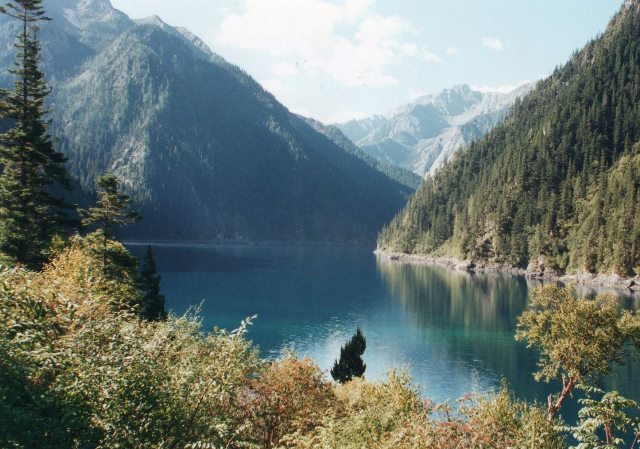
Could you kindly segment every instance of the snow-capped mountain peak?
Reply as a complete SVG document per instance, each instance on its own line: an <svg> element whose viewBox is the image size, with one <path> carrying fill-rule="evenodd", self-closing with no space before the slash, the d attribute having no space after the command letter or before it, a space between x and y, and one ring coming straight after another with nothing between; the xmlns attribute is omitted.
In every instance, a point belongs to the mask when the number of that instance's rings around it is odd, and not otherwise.
<svg viewBox="0 0 640 449"><path fill-rule="evenodd" d="M123 14L114 8L111 4L109 0L58 0L46 2L45 7L54 15L61 15L71 24L79 29L84 29L93 24L100 22L107 22L116 19L121 18Z"/></svg>
<svg viewBox="0 0 640 449"><path fill-rule="evenodd" d="M481 92L463 84L446 89L436 95L425 95L412 102L399 107L382 116L375 116L338 125L342 131L367 153L386 163L390 163L410 170L422 176L426 176L432 173L461 147L480 137L500 122L518 97L525 95L533 86L532 84L522 86L509 93L489 92Z"/></svg>

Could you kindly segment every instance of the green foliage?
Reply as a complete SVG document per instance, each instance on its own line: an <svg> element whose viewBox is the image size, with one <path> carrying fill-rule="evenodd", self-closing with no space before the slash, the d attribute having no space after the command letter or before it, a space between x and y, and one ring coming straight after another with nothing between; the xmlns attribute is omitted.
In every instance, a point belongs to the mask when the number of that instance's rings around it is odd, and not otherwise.
<svg viewBox="0 0 640 449"><path fill-rule="evenodd" d="M640 122L640 59L640 3L631 0L624 5L605 33L573 56L567 64L539 83L531 93L516 103L506 120L484 138L472 144L425 182L410 200L405 208L381 233L378 243L380 249L420 254L439 253L509 265L572 272L588 271L631 275L640 262Z"/></svg>
<svg viewBox="0 0 640 449"><path fill-rule="evenodd" d="M534 443L549 449L560 448L562 440L540 408L515 401L505 388L499 394L463 400L459 413L450 413L446 406L423 401L406 374L391 372L386 381L376 383L357 378L344 384L331 384L311 361L287 356L280 360L267 362L259 360L257 350L243 337L252 320L244 321L236 332L203 332L196 310L183 317L170 316L162 322L138 319L139 294L134 272L121 271L119 281L104 275L99 264L99 257L91 248L98 243L90 236L74 239L40 273L18 268L0 270L0 399L0 446L18 448L105 448L120 447L177 448L343 448L402 449L464 447L488 449L529 448ZM359 352L364 350L364 340L357 337L354 344Z"/></svg>
<svg viewBox="0 0 640 449"><path fill-rule="evenodd" d="M446 404L437 404L419 399L419 393L404 374L392 371L384 382L373 383L358 379L337 386L335 391L337 402L320 427L305 435L294 435L295 447L302 449L361 449L431 449L454 448L495 449L513 448L524 449L534 448L561 449L565 447L564 440L556 428L558 423L547 421L544 410L515 400L505 387L496 394L463 398L455 412Z"/></svg>
<svg viewBox="0 0 640 449"><path fill-rule="evenodd" d="M103 273L107 276L118 270L123 264L121 257L124 253L120 251L113 251L114 233L116 227L134 223L141 218L137 212L129 210L131 200L129 196L120 192L120 183L117 177L111 173L107 173L98 179L97 184L99 197L95 206L88 209L78 209L79 213L82 217L82 225L87 226L98 225L98 231L93 234L94 238L103 240L101 246L94 246L95 250L100 247Z"/></svg>
<svg viewBox="0 0 640 449"><path fill-rule="evenodd" d="M151 321L164 320L168 317L165 307L165 299L160 289L160 284L161 278L157 272L155 260L151 246L149 245L146 252L138 282L139 287L142 293L140 316L143 318Z"/></svg>
<svg viewBox="0 0 640 449"><path fill-rule="evenodd" d="M134 310L115 306L116 300L106 304L103 287L84 288L90 283L77 284L81 267L76 267L76 278L66 278L68 271L61 260L48 273L33 273L17 269L0 272L0 305L2 309L0 332L3 370L0 376L0 394L11 398L0 405L0 422L16 424L0 430L0 446L5 447L85 447L182 447L198 441L216 447L227 445L236 439L242 439L243 419L239 398L249 375L257 372L261 364L249 342L242 338L248 323L235 332L202 333L198 318L188 316L155 323L137 320ZM75 248L61 257L82 262ZM227 447L244 447L239 443Z"/></svg>
<svg viewBox="0 0 640 449"><path fill-rule="evenodd" d="M548 397L548 417L553 417L561 408L564 401L575 386L595 381L601 375L609 373L612 362L622 362L624 345L628 338L623 315L613 297L608 295L599 295L594 300L578 299L568 290L551 284L534 290L531 294L530 310L520 315L516 338L527 342L528 346L540 351L539 370L535 375L537 380L544 380L548 382L555 379L562 379L563 389L556 398Z"/></svg>
<svg viewBox="0 0 640 449"><path fill-rule="evenodd" d="M337 401L334 405L335 409L326 417L325 422L312 433L301 438L295 447L304 448L342 448L346 449L365 448L380 448L403 447L400 442L409 438L402 435L408 431L412 437L416 429L412 426L426 423L426 415L415 389L410 383L406 374L391 372L387 380L376 384L359 379L340 385L336 388Z"/></svg>
<svg viewBox="0 0 640 449"><path fill-rule="evenodd" d="M251 425L248 433L252 435L252 439L259 448L269 449L275 447L295 447L296 438L314 430L323 423L324 418L331 412L336 399L331 384L327 382L319 368L308 359L298 360L291 355L287 355L282 359L271 363L257 378L250 381L242 407L247 411Z"/></svg>
<svg viewBox="0 0 640 449"><path fill-rule="evenodd" d="M141 218L137 212L129 210L131 203L131 199L128 195L120 193L120 182L116 176L111 173L107 173L98 179L97 183L98 199L95 207L91 207L89 210L80 209L79 212L83 219L81 223L85 226L97 225L107 239L114 239L115 227L134 223Z"/></svg>
<svg viewBox="0 0 640 449"><path fill-rule="evenodd" d="M44 274L53 273L54 281L73 280L91 291L102 292L113 303L126 304L130 307L139 309L141 302L140 293L136 284L138 265L138 261L130 253L123 244L115 240L105 240L102 232L98 231L83 237L75 237L71 239L68 248L60 254L44 270ZM106 256L107 263L105 270L102 266Z"/></svg>
<svg viewBox="0 0 640 449"><path fill-rule="evenodd" d="M363 377L366 367L361 357L364 353L366 349L366 340L359 327L356 332L348 342L341 348L339 359L335 361L333 368L331 370L331 375L335 381L342 383L348 382L355 377Z"/></svg>
<svg viewBox="0 0 640 449"><path fill-rule="evenodd" d="M582 406L579 412L579 420L578 425L568 428L579 443L574 449L615 449L633 447L623 436L632 433L636 439L640 436L640 420L637 415L640 406L637 402L624 398L617 391L605 392L596 388L591 387L586 389L590 397L595 394L601 397L598 401L589 397L579 400Z"/></svg>
<svg viewBox="0 0 640 449"><path fill-rule="evenodd" d="M0 118L9 123L9 129L0 136L0 250L11 262L39 268L49 257L48 248L53 236L62 231L71 224L67 215L68 205L61 199L52 194L51 189L55 186L69 187L64 156L54 149L52 139L48 132L48 123L46 119L45 101L49 93L43 74L39 67L41 57L38 36L39 23L50 19L45 17L40 0L17 0L1 8L0 12L19 21L21 26L15 45L17 56L14 68L8 71L15 79L12 91L0 90Z"/></svg>

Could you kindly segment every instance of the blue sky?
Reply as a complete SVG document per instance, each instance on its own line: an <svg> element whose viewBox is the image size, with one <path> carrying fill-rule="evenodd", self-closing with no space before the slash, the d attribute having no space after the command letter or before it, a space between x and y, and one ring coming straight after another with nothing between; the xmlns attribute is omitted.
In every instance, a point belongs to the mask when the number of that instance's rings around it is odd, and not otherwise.
<svg viewBox="0 0 640 449"><path fill-rule="evenodd" d="M464 83L486 90L507 90L524 82L540 79L567 60L572 52L603 31L609 20L622 4L623 0L160 0L112 0L113 5L135 19L156 14L169 24L188 28L202 38L217 53L246 70L291 110L329 123L385 112L424 94L436 93L445 88Z"/></svg>

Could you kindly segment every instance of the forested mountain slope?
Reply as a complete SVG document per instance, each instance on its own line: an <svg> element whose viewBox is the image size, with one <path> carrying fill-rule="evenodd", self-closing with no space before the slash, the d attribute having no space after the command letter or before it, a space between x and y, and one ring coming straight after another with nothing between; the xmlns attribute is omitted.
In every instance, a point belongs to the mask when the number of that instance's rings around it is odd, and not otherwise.
<svg viewBox="0 0 640 449"><path fill-rule="evenodd" d="M242 70L224 61L186 30L173 28L156 18L135 22L113 8L108 0L48 0L43 3L53 21L45 25L42 35L46 71L52 84L51 105L52 132L67 158L71 174L85 192L92 192L97 178L106 171L113 171L121 180L146 219L127 236L135 238L183 240L239 239L349 242L374 240L378 231L403 205L412 189L392 179L357 155L350 153L289 111ZM7 69L13 57L8 48L0 52L1 69ZM0 24L0 35L13 36L14 25L5 19Z"/></svg>
<svg viewBox="0 0 640 449"><path fill-rule="evenodd" d="M442 168L419 189L402 212L382 231L377 245L380 250L419 254L446 255L537 269L543 267L569 272L595 272L631 275L640 265L640 62L640 0L629 0L611 21L605 33L590 43L516 104L505 122Z"/></svg>

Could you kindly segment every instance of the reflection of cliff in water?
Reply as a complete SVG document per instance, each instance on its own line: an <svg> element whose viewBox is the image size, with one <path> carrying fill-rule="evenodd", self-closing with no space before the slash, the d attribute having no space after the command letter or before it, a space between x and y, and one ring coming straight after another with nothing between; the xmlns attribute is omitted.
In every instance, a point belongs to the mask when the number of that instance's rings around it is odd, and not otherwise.
<svg viewBox="0 0 640 449"><path fill-rule="evenodd" d="M391 297L401 303L408 321L422 333L425 345L436 344L451 357L465 364L481 366L493 373L496 379L505 378L518 396L533 400L544 401L548 393L558 388L535 382L532 375L536 370L537 354L514 340L517 318L527 307L529 289L540 285L539 281L529 281L524 278L505 274L485 274L469 273L432 265L405 264L378 258L377 262L378 272L386 284ZM627 364L614 369L614 376L604 381L604 386L617 389L635 399L640 399L640 388L636 384L639 368L637 356L627 358ZM618 298L622 307L631 308L638 307L638 296L623 295ZM580 287L576 292L579 296L592 296L606 291ZM565 411L567 417L575 416L575 403Z"/></svg>
<svg viewBox="0 0 640 449"><path fill-rule="evenodd" d="M403 264L378 258L378 270L392 297L401 303L409 323L417 327L423 335L425 345L436 345L450 356L466 365L479 366L491 373L497 386L500 378L506 378L514 389L527 399L542 399L540 388L531 375L535 368L535 355L513 339L517 318L526 308L528 289L526 279L512 276L475 274L452 270L440 266Z"/></svg>
<svg viewBox="0 0 640 449"><path fill-rule="evenodd" d="M402 302L408 318L417 326L423 328L444 328L496 332L511 332L515 327L518 315L525 311L528 289L526 279L517 277L502 275L474 274L452 270L440 266L403 264L378 258L378 270L387 285L391 296Z"/></svg>
<svg viewBox="0 0 640 449"><path fill-rule="evenodd" d="M517 323L517 317L526 309L529 289L542 285L540 281L527 280L523 277L496 273L469 273L435 265L406 264L381 258L377 258L378 270L386 284L391 296L402 302L408 318L419 328L449 328L496 332L513 332ZM621 306L626 309L638 309L640 305L640 294L628 292L609 290L580 285L572 287L578 296L591 298L597 294L608 293L616 295Z"/></svg>

